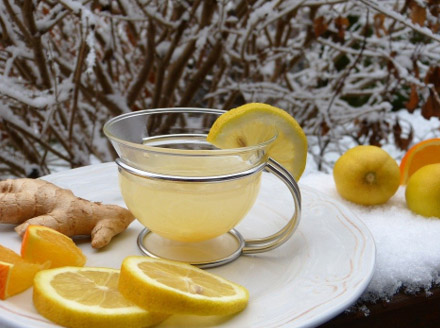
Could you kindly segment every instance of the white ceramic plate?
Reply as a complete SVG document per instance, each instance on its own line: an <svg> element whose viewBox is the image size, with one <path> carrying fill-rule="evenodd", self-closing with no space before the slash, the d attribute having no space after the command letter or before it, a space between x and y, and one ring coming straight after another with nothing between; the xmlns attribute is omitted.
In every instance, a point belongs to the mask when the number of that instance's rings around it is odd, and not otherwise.
<svg viewBox="0 0 440 328"><path fill-rule="evenodd" d="M275 250L257 255L241 257L232 263L210 270L247 287L250 292L249 306L236 316L226 318L210 317L172 316L158 327L290 327L314 327L334 317L356 301L367 286L374 270L375 248L373 239L365 225L344 206L309 187L301 186L303 201L303 211L299 228L288 242ZM260 194L254 207L237 228L245 237L265 236L275 231L285 224L292 212L293 201L284 185L272 175L264 173ZM73 190L76 195L91 200L124 205L118 189L116 166L112 163L105 163L53 174L44 179ZM121 262L127 255L140 255L135 239L143 226L134 221L125 232L118 236L103 251L90 248L88 239L76 240L88 258L87 265L119 268ZM0 328L32 327L44 328L56 326L38 314L32 304L32 289L0 302ZM0 225L0 243L19 252L21 240L14 231L12 225Z"/></svg>

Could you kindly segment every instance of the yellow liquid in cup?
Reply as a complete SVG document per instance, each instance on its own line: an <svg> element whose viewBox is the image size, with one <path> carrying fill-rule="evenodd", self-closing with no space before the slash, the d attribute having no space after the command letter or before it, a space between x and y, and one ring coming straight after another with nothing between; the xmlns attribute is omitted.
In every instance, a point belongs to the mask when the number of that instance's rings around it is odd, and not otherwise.
<svg viewBox="0 0 440 328"><path fill-rule="evenodd" d="M144 178L122 171L119 175L120 186L125 203L130 210L141 223L155 233L165 238L187 242L196 242L210 239L222 235L237 225L250 209L254 203L260 188L261 172L239 179L222 182L209 183L181 182L168 181Z"/></svg>

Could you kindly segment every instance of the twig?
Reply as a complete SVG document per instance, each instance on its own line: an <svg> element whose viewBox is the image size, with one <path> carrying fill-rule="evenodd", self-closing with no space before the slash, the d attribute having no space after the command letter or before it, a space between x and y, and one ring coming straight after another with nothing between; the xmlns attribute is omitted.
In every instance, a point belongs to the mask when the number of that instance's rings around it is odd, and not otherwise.
<svg viewBox="0 0 440 328"><path fill-rule="evenodd" d="M75 118L76 113L78 109L78 103L79 87L81 75L82 68L85 57L87 46L86 40L84 35L81 42L77 60L73 78L74 85L73 96L73 100L69 122L68 136L70 143L72 139L73 129ZM86 32L87 34L88 29L87 27Z"/></svg>
<svg viewBox="0 0 440 328"><path fill-rule="evenodd" d="M10 3L9 0L4 0L3 2L9 15L12 19L12 20L18 27L20 31L23 35L25 39L29 43L31 42L32 38L31 34L23 23L18 17L15 12Z"/></svg>
<svg viewBox="0 0 440 328"><path fill-rule="evenodd" d="M161 100L161 96L164 78L165 72L166 70L172 55L176 48L178 43L182 36L187 24L187 20L182 20L175 33L174 32L174 37L164 58L163 59L159 59L159 63L156 75L156 86L154 91L153 102L153 107L157 107Z"/></svg>
<svg viewBox="0 0 440 328"><path fill-rule="evenodd" d="M67 161L68 162L70 162L69 158L55 149L48 143L40 138L41 137L35 135L31 132L20 126L16 124L12 121L7 119L3 119L21 133L32 139L33 141L38 143L43 147L47 149L51 152L53 153L60 158Z"/></svg>
<svg viewBox="0 0 440 328"><path fill-rule="evenodd" d="M418 32L419 33L428 37L429 38L437 41L440 42L440 36L434 34L428 29L422 28L415 24L412 24L407 18L402 16L396 12L393 12L386 10L379 6L377 2L369 0L358 0L363 3L367 6L372 8L377 11L397 21L413 30Z"/></svg>
<svg viewBox="0 0 440 328"><path fill-rule="evenodd" d="M46 88L50 88L51 84L45 56L43 52L43 47L41 42L41 38L38 32L35 22L33 13L34 9L33 2L32 0L24 0L22 11L23 17L28 29L31 36L30 39L30 45L34 52L35 60L35 64L36 64L41 76L43 85Z"/></svg>
<svg viewBox="0 0 440 328"><path fill-rule="evenodd" d="M335 90L327 108L327 114L330 115L330 111L332 106L335 99L339 94L344 86L344 84L345 80L352 70L356 67L363 55L367 42L367 36L365 32L369 26L369 10L367 10L366 17L367 17L366 24L364 30L364 39L359 52L356 58L352 64L350 65L336 82L335 85Z"/></svg>
<svg viewBox="0 0 440 328"><path fill-rule="evenodd" d="M102 89L102 93L107 94L111 94L114 92L112 84L104 70L102 65L100 61L96 61L94 71L96 75L96 79L100 85Z"/></svg>
<svg viewBox="0 0 440 328"><path fill-rule="evenodd" d="M218 39L216 43L211 50L208 56L203 64L193 77L190 78L189 83L187 81L187 86L185 92L180 101L180 106L188 106L193 97L201 83L205 78L208 73L219 59L221 56L223 45L222 39Z"/></svg>
<svg viewBox="0 0 440 328"><path fill-rule="evenodd" d="M6 165L7 165L9 171L13 174L17 176L22 176L24 177L26 173L26 171L23 166L18 165L17 160L10 156L4 156L3 153L0 153L0 162L1 162Z"/></svg>
<svg viewBox="0 0 440 328"><path fill-rule="evenodd" d="M194 40L188 43L183 51L176 61L169 67L168 71L166 84L164 85L163 92L160 98L159 106L165 107L170 105L171 95L177 84L177 83L182 75L182 73L186 64L195 50L196 41Z"/></svg>
<svg viewBox="0 0 440 328"><path fill-rule="evenodd" d="M132 106L138 97L143 87L147 81L152 67L153 66L155 47L154 39L155 37L155 28L154 23L150 21L148 25L147 35L147 39L146 56L143 64L137 76L129 89L127 93L127 100L126 100L128 107L132 107Z"/></svg>

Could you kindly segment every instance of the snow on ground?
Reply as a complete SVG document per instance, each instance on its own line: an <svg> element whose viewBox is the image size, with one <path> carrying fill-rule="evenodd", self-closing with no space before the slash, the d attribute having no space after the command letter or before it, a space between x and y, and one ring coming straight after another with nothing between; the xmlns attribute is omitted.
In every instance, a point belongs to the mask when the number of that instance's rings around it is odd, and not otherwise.
<svg viewBox="0 0 440 328"><path fill-rule="evenodd" d="M329 196L339 201L357 215L367 226L373 235L376 245L376 265L374 274L370 284L361 299L368 301L374 301L378 299L388 299L397 292L401 290L411 293L421 290L429 290L433 284L440 284L440 242L438 237L440 233L440 220L435 218L426 218L412 213L406 206L404 192L404 187L400 187L396 194L384 205L368 207L354 204L344 200L337 194L332 175L318 172L312 160L308 161L306 172L301 179L300 183L316 188ZM438 118L432 118L428 121L421 117L419 112L411 114L406 111L402 111L397 114L400 118L411 122L414 128L414 143L426 139L440 136L440 122ZM385 145L384 149L399 162L404 152L391 145Z"/></svg>
<svg viewBox="0 0 440 328"><path fill-rule="evenodd" d="M440 220L435 218L427 218L414 214L406 207L403 186L398 191L385 205L367 207L351 203L341 198L336 191L332 175L317 172L306 175L302 178L300 183L317 189L349 208L355 215L365 223L373 236L376 246L376 263L374 275L362 299L367 300L388 299L402 287L408 292L413 292L422 289L429 290L433 283L440 283L440 243L438 237L440 233Z"/></svg>

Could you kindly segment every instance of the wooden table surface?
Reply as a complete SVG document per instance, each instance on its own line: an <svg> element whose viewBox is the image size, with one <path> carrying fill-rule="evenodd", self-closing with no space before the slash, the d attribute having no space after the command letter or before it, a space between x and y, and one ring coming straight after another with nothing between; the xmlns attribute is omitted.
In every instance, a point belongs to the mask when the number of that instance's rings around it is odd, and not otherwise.
<svg viewBox="0 0 440 328"><path fill-rule="evenodd" d="M409 295L402 292L395 295L389 302L385 301L381 301L373 304L369 302L365 304L370 311L369 316L362 311L346 313L345 312L336 317L332 320L318 327L321 328L380 328L384 327L391 328L440 328L440 287L438 286L430 290L431 295L427 295L424 291L414 295Z"/></svg>

